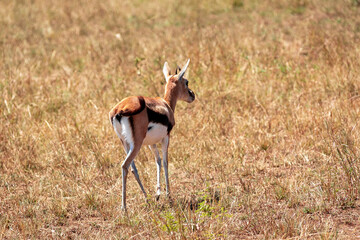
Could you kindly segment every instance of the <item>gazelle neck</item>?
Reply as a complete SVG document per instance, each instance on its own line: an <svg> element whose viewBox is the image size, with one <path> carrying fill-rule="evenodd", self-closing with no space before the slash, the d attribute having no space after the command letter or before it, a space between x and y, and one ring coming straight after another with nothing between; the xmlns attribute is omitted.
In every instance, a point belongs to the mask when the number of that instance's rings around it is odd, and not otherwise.
<svg viewBox="0 0 360 240"><path fill-rule="evenodd" d="M165 94L164 99L169 105L173 111L174 112L175 112L175 108L178 98L178 94L177 90L175 86L170 85L168 85L172 83L168 83L166 86L165 90Z"/></svg>

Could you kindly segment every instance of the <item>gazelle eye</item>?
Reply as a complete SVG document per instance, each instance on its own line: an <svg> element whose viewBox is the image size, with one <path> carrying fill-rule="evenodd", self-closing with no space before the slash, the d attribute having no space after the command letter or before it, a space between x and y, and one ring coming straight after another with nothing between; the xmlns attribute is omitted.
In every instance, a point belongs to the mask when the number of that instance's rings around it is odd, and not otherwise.
<svg viewBox="0 0 360 240"><path fill-rule="evenodd" d="M188 85L188 81L187 80L185 84L186 84L187 87Z"/></svg>

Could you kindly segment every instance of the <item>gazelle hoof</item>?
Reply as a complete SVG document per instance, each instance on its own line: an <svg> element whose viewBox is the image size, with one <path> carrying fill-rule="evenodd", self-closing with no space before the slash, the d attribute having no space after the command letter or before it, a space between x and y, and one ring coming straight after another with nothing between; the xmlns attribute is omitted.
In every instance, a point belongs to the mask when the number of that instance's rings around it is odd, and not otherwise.
<svg viewBox="0 0 360 240"><path fill-rule="evenodd" d="M122 212L126 213L127 211L126 207L122 206L121 209Z"/></svg>

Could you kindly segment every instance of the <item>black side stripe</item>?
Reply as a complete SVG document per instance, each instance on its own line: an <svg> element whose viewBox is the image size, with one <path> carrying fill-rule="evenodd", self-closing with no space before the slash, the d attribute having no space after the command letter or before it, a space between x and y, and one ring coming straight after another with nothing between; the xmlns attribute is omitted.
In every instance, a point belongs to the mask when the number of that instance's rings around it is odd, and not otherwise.
<svg viewBox="0 0 360 240"><path fill-rule="evenodd" d="M152 110L149 108L147 108L147 111L149 122L158 123L163 124L161 125L167 126L167 130L169 134L171 130L172 130L173 126L169 120L170 119L166 116L168 115L161 114Z"/></svg>

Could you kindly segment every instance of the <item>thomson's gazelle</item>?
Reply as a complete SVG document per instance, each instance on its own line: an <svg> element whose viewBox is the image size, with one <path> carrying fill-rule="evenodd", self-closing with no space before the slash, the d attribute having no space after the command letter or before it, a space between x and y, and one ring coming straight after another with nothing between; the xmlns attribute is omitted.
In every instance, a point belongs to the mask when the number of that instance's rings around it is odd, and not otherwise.
<svg viewBox="0 0 360 240"><path fill-rule="evenodd" d="M157 199L160 195L160 182L161 160L156 144L161 141L162 145L163 162L165 175L166 189L167 195L169 195L168 164L168 151L170 132L175 124L174 115L175 107L178 100L182 100L190 103L194 101L195 95L193 91L188 88L188 80L184 78L190 59L189 59L182 70L178 68L173 76L171 74L169 66L166 61L163 68L163 73L166 79L165 94L164 98L159 97L153 98L138 96L133 96L125 98L112 109L109 114L111 123L117 135L120 139L123 145L127 155L122 165L122 209L126 211L126 182L129 165L132 171L146 199L147 196L140 179L136 168L134 160L142 145L148 145L154 154L157 165Z"/></svg>

